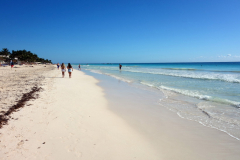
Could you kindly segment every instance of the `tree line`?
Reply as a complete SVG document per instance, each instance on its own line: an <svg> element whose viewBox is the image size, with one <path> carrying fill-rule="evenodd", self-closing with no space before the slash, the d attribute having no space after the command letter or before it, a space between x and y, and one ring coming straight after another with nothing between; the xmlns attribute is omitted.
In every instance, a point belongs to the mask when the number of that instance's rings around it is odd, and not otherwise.
<svg viewBox="0 0 240 160"><path fill-rule="evenodd" d="M18 58L18 60L26 62L35 62L48 63L52 63L51 60L40 58L36 55L38 54L31 53L30 51L22 50L18 50L16 51L12 50L12 52L8 52L10 51L6 48L3 48L1 52L0 50L0 55L2 55L6 56L5 59L5 61L15 60L13 59Z"/></svg>

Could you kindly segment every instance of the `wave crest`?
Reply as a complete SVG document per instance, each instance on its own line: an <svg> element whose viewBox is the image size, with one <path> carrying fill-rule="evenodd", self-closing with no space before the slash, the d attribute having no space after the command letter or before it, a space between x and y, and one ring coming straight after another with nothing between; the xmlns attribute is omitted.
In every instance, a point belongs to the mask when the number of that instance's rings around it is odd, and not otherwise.
<svg viewBox="0 0 240 160"><path fill-rule="evenodd" d="M183 72L185 71L181 72L177 71L178 72L167 72L160 69L154 69L146 71L134 70L129 69L124 71L130 72L141 73L152 74L156 74L170 76L178 77L189 78L195 79L210 80L216 80L228 82L233 83L240 83L240 75L238 74L219 74L213 73L211 74L203 72L202 73L190 72L189 71Z"/></svg>

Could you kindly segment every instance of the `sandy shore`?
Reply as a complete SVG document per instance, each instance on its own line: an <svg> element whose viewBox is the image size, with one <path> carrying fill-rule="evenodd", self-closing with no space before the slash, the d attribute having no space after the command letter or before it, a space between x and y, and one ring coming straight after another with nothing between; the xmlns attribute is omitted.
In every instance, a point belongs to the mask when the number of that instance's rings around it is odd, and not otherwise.
<svg viewBox="0 0 240 160"><path fill-rule="evenodd" d="M24 93L27 93L31 91L32 87L37 86L41 87L40 86L44 85L43 78L44 80L44 73L50 70L55 69L55 67L47 65L24 65L20 66L14 66L11 70L10 66L4 67L0 67L0 95L1 93L0 100L0 112L4 112L6 111L12 106L16 104L16 101L19 101Z"/></svg>
<svg viewBox="0 0 240 160"><path fill-rule="evenodd" d="M1 159L87 159L85 160L95 159L159 159L161 154L151 146L151 145L143 136L133 129L124 121L112 112L108 110L108 103L104 95L102 88L96 85L98 81L92 77L85 75L81 72L77 71L73 72L73 78L61 78L61 74L59 70L53 70L44 73L43 86L44 91L39 93L39 98L33 101L28 102L26 106L19 111L15 112L11 115L12 119L0 131L0 153Z"/></svg>
<svg viewBox="0 0 240 160"><path fill-rule="evenodd" d="M167 109L156 104L149 103L155 95L149 92L131 88L127 85L116 80L112 81L104 80L100 82L96 79L74 69L72 78L61 78L61 73L53 66L36 66L17 68L15 72L9 68L0 68L3 75L11 74L11 76L15 75L16 82L1 81L1 103L2 114L12 105L21 99L22 90L27 89L24 93L30 92L32 86L37 85L43 89L34 95L39 94L38 98L29 101L20 109L12 114L8 124L3 126L0 130L0 159L62 159L105 160L129 160L133 159L144 160L174 159L178 160L195 159L239 159L240 142L232 138L223 132L213 129L205 127L195 122L182 119ZM24 85L18 77L24 73L26 78L34 73L30 80L25 80L33 85ZM13 83L17 85L9 91ZM17 72L22 73L17 76ZM15 90L19 91L14 94Z"/></svg>
<svg viewBox="0 0 240 160"><path fill-rule="evenodd" d="M174 112L167 109L159 99L163 95L157 90L150 90L134 84L126 83L111 77L95 73L87 72L87 74L92 75L100 80L99 86L104 88L105 97L108 99L109 109L124 120L133 128L143 135L160 154L161 152L161 159L165 159L184 160L188 159L193 160L207 160L205 159L214 160L225 159L238 160L240 156L240 142L226 133L216 129L203 126L203 125L197 122L181 118Z"/></svg>

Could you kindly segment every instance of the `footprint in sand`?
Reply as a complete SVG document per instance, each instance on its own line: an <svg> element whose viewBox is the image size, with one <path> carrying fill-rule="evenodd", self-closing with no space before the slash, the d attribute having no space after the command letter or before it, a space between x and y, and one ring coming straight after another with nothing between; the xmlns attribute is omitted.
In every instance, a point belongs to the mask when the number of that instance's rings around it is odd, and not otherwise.
<svg viewBox="0 0 240 160"><path fill-rule="evenodd" d="M66 146L66 150L69 152L72 152L76 150L72 147L74 146Z"/></svg>
<svg viewBox="0 0 240 160"><path fill-rule="evenodd" d="M24 145L24 140L21 140L17 145L18 150L19 149L22 148L23 143Z"/></svg>
<svg viewBox="0 0 240 160"><path fill-rule="evenodd" d="M10 128L11 131L15 130L15 126L13 126L11 127Z"/></svg>
<svg viewBox="0 0 240 160"><path fill-rule="evenodd" d="M75 151L75 155L78 157L81 157L82 153L78 151Z"/></svg>
<svg viewBox="0 0 240 160"><path fill-rule="evenodd" d="M82 155L82 153L81 152L76 150L75 147L76 146L67 146L66 148L68 152L73 152L77 157L81 157Z"/></svg>
<svg viewBox="0 0 240 160"><path fill-rule="evenodd" d="M59 137L61 140L61 142L65 142L66 141L65 138L61 137Z"/></svg>

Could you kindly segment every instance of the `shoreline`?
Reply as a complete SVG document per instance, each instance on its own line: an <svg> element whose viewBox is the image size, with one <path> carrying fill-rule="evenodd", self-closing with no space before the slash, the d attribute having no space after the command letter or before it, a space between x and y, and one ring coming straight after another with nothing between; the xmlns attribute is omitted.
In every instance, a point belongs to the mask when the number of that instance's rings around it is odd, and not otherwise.
<svg viewBox="0 0 240 160"><path fill-rule="evenodd" d="M237 140L239 140L240 132L239 124L238 119L239 112L237 108L228 104L225 104L225 100L220 103L206 99L193 96L183 93L176 92L175 90L168 90L169 88L165 89L164 87L158 87L154 84L141 82L145 80L140 79L136 79L128 80L132 78L126 78L120 74L115 73L113 74L102 71L87 69L86 68L86 72L92 75L98 74L113 78L127 83L135 87L145 90L149 90L153 92L158 92L159 94L158 100L159 105L163 106L169 110L174 111L179 117L193 121L195 121L207 127L217 129L226 133ZM233 125L235 125L233 130Z"/></svg>
<svg viewBox="0 0 240 160"><path fill-rule="evenodd" d="M33 101L29 101L27 105L19 111L14 113L8 125L5 125L0 131L0 137L1 141L0 146L0 154L3 159L87 159L137 159L158 159L161 155L150 145L148 141L137 132L130 127L121 119L107 109L108 103L104 96L103 89L95 84L99 82L94 78L83 73L74 70L72 78L61 78L61 71L56 69L45 74L44 85L42 86L44 91L39 93L39 98Z"/></svg>
<svg viewBox="0 0 240 160"><path fill-rule="evenodd" d="M150 140L155 147L167 151L163 154L166 159L220 159L224 157L227 158L237 159L240 155L237 150L240 149L240 141L232 137L227 133L215 128L211 128L203 125L196 121L185 119L187 118L182 118L174 112L165 107L159 105L159 99L162 95L161 93L146 89L137 87L131 84L106 75L94 73L87 71L88 74L100 80L99 86L103 87L107 98L110 104L109 109L126 121L130 126L150 139ZM196 154L192 155L186 152L187 148L190 151ZM223 155L224 150L228 150ZM189 154L186 158L184 154ZM163 129L166 133L162 133ZM168 152L167 148L171 148ZM204 152L204 156L200 154ZM167 147L162 149L162 146ZM230 146L231 150L228 153ZM166 142L164 138L168 139ZM179 133L185 133L180 135ZM182 147L181 144L185 144ZM176 148L172 146L178 146Z"/></svg>
<svg viewBox="0 0 240 160"><path fill-rule="evenodd" d="M68 78L67 72L65 78L61 78L61 74L60 70L55 69L44 73L44 78L42 82L43 91L39 93L39 98L33 101L28 101L24 108L13 114L9 124L0 129L0 156L6 159L84 159L88 160L103 159L109 160L116 159L181 159L238 159L240 155L238 152L240 148L240 142L220 131L205 127L195 122L180 118L175 113L170 111L166 108L160 107L155 99L160 95L149 91L138 89L126 83L107 76L90 74L74 69L72 79Z"/></svg>

